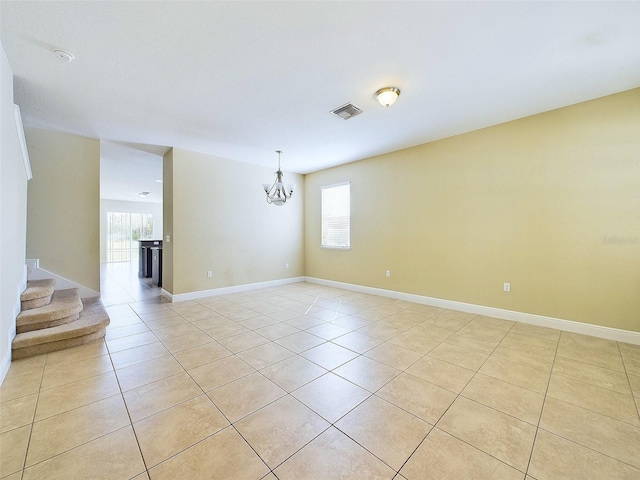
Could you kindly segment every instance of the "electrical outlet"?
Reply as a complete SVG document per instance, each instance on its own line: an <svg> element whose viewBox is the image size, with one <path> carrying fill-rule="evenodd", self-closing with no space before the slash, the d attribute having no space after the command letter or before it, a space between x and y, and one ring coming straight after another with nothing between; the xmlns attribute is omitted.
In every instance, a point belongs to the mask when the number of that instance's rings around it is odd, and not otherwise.
<svg viewBox="0 0 640 480"><path fill-rule="evenodd" d="M207 276L208 278L212 278L212 271L207 271Z"/></svg>
<svg viewBox="0 0 640 480"><path fill-rule="evenodd" d="M390 277L391 275L391 274L390 270L386 270L386 277Z"/></svg>
<svg viewBox="0 0 640 480"><path fill-rule="evenodd" d="M289 264L287 262L285 265L286 270L287 269L289 268Z"/></svg>
<svg viewBox="0 0 640 480"><path fill-rule="evenodd" d="M510 283L505 283L504 282L503 287L504 292L510 292Z"/></svg>

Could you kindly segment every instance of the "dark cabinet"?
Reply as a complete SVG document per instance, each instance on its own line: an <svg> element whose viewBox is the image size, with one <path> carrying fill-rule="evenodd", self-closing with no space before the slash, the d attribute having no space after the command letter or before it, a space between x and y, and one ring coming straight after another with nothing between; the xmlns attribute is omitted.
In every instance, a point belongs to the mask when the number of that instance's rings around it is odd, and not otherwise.
<svg viewBox="0 0 640 480"><path fill-rule="evenodd" d="M162 247L151 247L150 249L152 253L152 283L160 288L162 285Z"/></svg>
<svg viewBox="0 0 640 480"><path fill-rule="evenodd" d="M147 278L152 277L152 254L151 247L142 247L140 256L141 260L141 272L140 276Z"/></svg>
<svg viewBox="0 0 640 480"><path fill-rule="evenodd" d="M139 271L138 273L139 277L148 278L153 278L153 265L152 248L162 248L162 240L139 240Z"/></svg>

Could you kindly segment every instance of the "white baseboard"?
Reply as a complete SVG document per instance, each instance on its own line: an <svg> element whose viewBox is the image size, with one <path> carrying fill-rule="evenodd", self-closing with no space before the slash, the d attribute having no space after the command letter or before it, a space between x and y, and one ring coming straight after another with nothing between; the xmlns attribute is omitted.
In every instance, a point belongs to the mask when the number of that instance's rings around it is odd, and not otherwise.
<svg viewBox="0 0 640 480"><path fill-rule="evenodd" d="M15 334L15 329L14 331L14 335L10 335L11 340L9 342L9 347L3 358L0 361L0 386L4 380L9 369L11 364L11 356L12 352L11 348L13 337Z"/></svg>
<svg viewBox="0 0 640 480"><path fill-rule="evenodd" d="M100 296L100 293L82 285L41 268L33 268L29 270L29 280L47 279L50 278L56 280L55 288L58 289L79 288L80 298L87 298Z"/></svg>
<svg viewBox="0 0 640 480"><path fill-rule="evenodd" d="M23 269L23 278L17 286L16 296L13 307L11 328L8 334L8 341L7 350L4 356L0 361L0 384L2 383L6 375L11 364L12 354L12 343L16 333L16 318L21 310L20 294L26 289L28 270L26 262Z"/></svg>
<svg viewBox="0 0 640 480"><path fill-rule="evenodd" d="M306 282L397 299L422 304L471 313L546 327L633 344L640 345L640 332L631 331L561 319L485 306L406 293L328 280L312 277L305 277Z"/></svg>
<svg viewBox="0 0 640 480"><path fill-rule="evenodd" d="M248 284L238 285L207 290L177 294L172 294L162 288L161 295L172 302L178 302L190 300L195 300L210 297L259 289L301 282L305 281L305 277L292 277L290 278L267 281Z"/></svg>
<svg viewBox="0 0 640 480"><path fill-rule="evenodd" d="M14 321L21 310L21 302L20 298L22 293L26 289L27 285L28 274L27 265L25 264L23 268L23 278L17 286L17 290L14 305L13 311L13 315ZM15 321L14 323L14 329L15 327ZM14 334L15 337L15 331Z"/></svg>
<svg viewBox="0 0 640 480"><path fill-rule="evenodd" d="M18 314L14 315L14 321L8 335L8 343L7 350L4 356L0 361L0 386L5 378L11 364L12 356L12 342L16 335L16 326L15 319Z"/></svg>

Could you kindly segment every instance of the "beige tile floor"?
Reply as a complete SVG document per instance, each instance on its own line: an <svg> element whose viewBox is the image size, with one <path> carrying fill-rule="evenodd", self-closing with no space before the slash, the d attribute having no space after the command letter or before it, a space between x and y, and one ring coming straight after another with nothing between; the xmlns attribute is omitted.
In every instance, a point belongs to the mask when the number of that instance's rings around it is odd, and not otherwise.
<svg viewBox="0 0 640 480"><path fill-rule="evenodd" d="M305 283L171 304L143 285L126 304L116 302L123 294L111 288L111 321L105 341L14 362L1 388L0 477L4 479L296 479L636 479L640 479L640 347L622 343Z"/></svg>

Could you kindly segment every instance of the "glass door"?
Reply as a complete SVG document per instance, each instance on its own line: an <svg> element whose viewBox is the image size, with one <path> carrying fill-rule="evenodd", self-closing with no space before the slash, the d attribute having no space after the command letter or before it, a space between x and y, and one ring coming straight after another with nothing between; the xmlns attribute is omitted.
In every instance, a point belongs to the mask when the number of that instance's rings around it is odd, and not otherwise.
<svg viewBox="0 0 640 480"><path fill-rule="evenodd" d="M138 262L139 247L138 240L145 240L152 239L153 235L153 223L152 214L121 212L107 212L107 262Z"/></svg>

